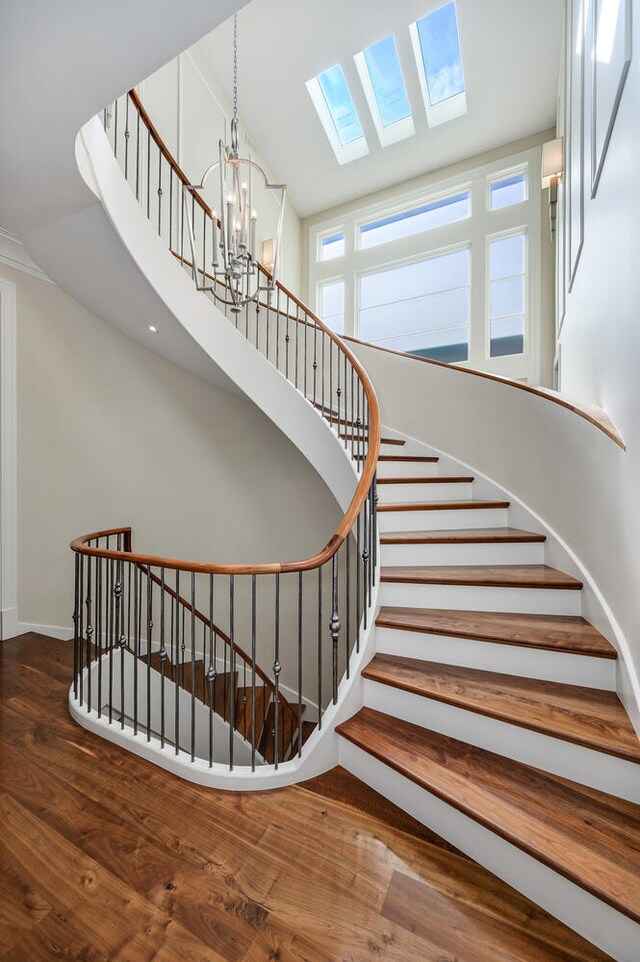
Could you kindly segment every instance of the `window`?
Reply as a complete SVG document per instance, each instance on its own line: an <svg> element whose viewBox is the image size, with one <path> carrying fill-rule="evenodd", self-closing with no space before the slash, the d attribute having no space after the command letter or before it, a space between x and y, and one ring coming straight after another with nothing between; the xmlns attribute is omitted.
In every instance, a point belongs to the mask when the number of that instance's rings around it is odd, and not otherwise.
<svg viewBox="0 0 640 962"><path fill-rule="evenodd" d="M411 111L394 37L390 36L358 53L354 58L381 145L385 147L400 140L413 135L415 131Z"/></svg>
<svg viewBox="0 0 640 962"><path fill-rule="evenodd" d="M385 243L468 218L471 214L470 193L468 191L439 199L425 205L398 213L381 219L366 223L359 228L359 249L368 249Z"/></svg>
<svg viewBox="0 0 640 962"><path fill-rule="evenodd" d="M522 171L510 176L489 182L490 206L491 211L499 210L512 205L524 202L527 198L527 191L526 174Z"/></svg>
<svg viewBox="0 0 640 962"><path fill-rule="evenodd" d="M467 108L464 77L455 2L452 0L409 26L428 122L432 126L449 121L466 113Z"/></svg>
<svg viewBox="0 0 640 962"><path fill-rule="evenodd" d="M319 285L317 303L319 316L335 333L340 334L344 333L344 319L345 287L344 280L332 280Z"/></svg>
<svg viewBox="0 0 640 962"><path fill-rule="evenodd" d="M342 232L321 237L319 247L319 260L325 262L343 256L345 252L345 234Z"/></svg>
<svg viewBox="0 0 640 962"><path fill-rule="evenodd" d="M306 83L307 88L328 138L340 164L349 162L367 154L368 148L359 117L349 91L341 65L335 65Z"/></svg>
<svg viewBox="0 0 640 962"><path fill-rule="evenodd" d="M525 311L526 237L524 231L494 239L489 242L489 295L490 357L499 357L524 353Z"/></svg>
<svg viewBox="0 0 640 962"><path fill-rule="evenodd" d="M422 260L370 273L360 277L359 336L364 340L397 350L447 362L465 361L468 356L470 297L470 249L464 249L432 256Z"/></svg>

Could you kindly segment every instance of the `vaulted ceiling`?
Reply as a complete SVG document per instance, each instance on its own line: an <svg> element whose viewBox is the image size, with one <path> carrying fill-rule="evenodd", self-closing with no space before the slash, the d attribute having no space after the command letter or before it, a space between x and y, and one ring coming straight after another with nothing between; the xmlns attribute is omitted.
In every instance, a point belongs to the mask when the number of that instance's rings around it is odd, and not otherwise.
<svg viewBox="0 0 640 962"><path fill-rule="evenodd" d="M303 217L550 127L555 125L564 3L560 0L456 0L468 105L466 115L434 128L428 126L409 34L409 24L441 5L445 0L252 0L239 14L239 41L240 115L270 165L272 175L289 184L291 201ZM353 59L358 51L394 33L413 112L416 135L382 149ZM304 83L337 62L342 65L371 153L342 167L338 164ZM194 59L225 91L231 91L232 27L230 20L191 48Z"/></svg>

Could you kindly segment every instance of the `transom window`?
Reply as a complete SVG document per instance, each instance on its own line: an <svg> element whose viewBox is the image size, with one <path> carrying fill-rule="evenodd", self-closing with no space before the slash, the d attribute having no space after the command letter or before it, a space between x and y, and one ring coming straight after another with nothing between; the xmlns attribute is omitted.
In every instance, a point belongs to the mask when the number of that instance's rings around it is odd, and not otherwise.
<svg viewBox="0 0 640 962"><path fill-rule="evenodd" d="M345 236L344 232L340 232L324 236L320 238L319 257L320 261L328 261L343 256L345 252Z"/></svg>
<svg viewBox="0 0 640 962"><path fill-rule="evenodd" d="M489 183L490 201L490 206L491 210L498 210L516 204L524 202L527 198L527 189L526 174L524 170L501 179L494 180Z"/></svg>
<svg viewBox="0 0 640 962"><path fill-rule="evenodd" d="M359 244L361 249L367 249L385 243L468 218L471 213L470 193L467 191L438 199L423 205L363 224L359 230Z"/></svg>

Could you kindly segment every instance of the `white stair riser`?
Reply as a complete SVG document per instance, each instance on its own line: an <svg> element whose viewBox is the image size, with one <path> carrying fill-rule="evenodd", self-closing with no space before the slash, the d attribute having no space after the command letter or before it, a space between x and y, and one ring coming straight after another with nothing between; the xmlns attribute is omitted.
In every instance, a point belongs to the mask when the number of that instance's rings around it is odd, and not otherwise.
<svg viewBox="0 0 640 962"><path fill-rule="evenodd" d="M439 635L377 626L376 631L376 651L401 657L418 659L450 665L497 672L548 681L612 691L616 690L616 660L522 646L494 643L481 640Z"/></svg>
<svg viewBox="0 0 640 962"><path fill-rule="evenodd" d="M638 962L637 946L640 942L640 926L498 835L401 775L343 738L340 750L340 764L361 780L546 910L620 962Z"/></svg>
<svg viewBox="0 0 640 962"><path fill-rule="evenodd" d="M404 478L419 477L435 477L438 473L438 462L426 462L378 461L378 478L390 478L400 477ZM389 452L383 452L385 455Z"/></svg>
<svg viewBox="0 0 640 962"><path fill-rule="evenodd" d="M456 483L437 482L421 484L417 483L379 484L377 488L379 504L386 504L420 502L467 500L472 497L472 482Z"/></svg>
<svg viewBox="0 0 640 962"><path fill-rule="evenodd" d="M423 511L382 511L377 514L379 530L384 532L405 531L442 530L469 528L502 527L507 526L507 517L508 509L504 508L496 509L459 509L455 510L439 509Z"/></svg>
<svg viewBox="0 0 640 962"><path fill-rule="evenodd" d="M408 565L412 566L429 565L493 565L508 564L512 565L544 563L544 543L532 543L438 544L380 544L382 565Z"/></svg>
<svg viewBox="0 0 640 962"><path fill-rule="evenodd" d="M429 585L382 582L380 587L379 604L387 606L394 606L424 608L441 608L461 610L495 611L544 614L581 615L581 592L576 590L560 589L454 585Z"/></svg>
<svg viewBox="0 0 640 962"><path fill-rule="evenodd" d="M640 802L640 765L522 727L397 688L365 679L365 705L408 722L585 785L634 802Z"/></svg>

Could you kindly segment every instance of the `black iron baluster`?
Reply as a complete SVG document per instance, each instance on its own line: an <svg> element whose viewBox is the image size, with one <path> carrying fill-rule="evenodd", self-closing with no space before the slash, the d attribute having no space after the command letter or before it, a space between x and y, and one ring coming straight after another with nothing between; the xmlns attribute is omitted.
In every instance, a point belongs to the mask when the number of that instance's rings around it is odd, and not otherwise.
<svg viewBox="0 0 640 962"><path fill-rule="evenodd" d="M301 756L302 752L302 714L303 710L302 701L302 668L303 652L302 639L303 617L303 572L300 571L298 577L298 678L298 755Z"/></svg>
<svg viewBox="0 0 640 962"><path fill-rule="evenodd" d="M195 662L196 635L195 626L195 574L193 571L191 574L191 761L195 761L195 685L196 681Z"/></svg>
<svg viewBox="0 0 640 962"><path fill-rule="evenodd" d="M118 100L116 99L114 103L114 155L117 160L118 154L118 139L117 135L118 131Z"/></svg>
<svg viewBox="0 0 640 962"><path fill-rule="evenodd" d="M333 700L334 706L337 702L338 688L338 655L339 633L341 628L338 610L339 580L338 551L333 555L332 562L332 613L330 623L330 630L332 641L332 668L333 690Z"/></svg>
<svg viewBox="0 0 640 962"><path fill-rule="evenodd" d="M314 357L313 364L313 401L315 406L317 403L317 372L318 368L317 353L317 345L318 325L314 321L313 346Z"/></svg>
<svg viewBox="0 0 640 962"><path fill-rule="evenodd" d="M97 689L98 707L97 705L98 717L100 719L102 715L102 698L103 650L103 627L102 606L103 602L102 581L103 558L96 558L96 642L98 650ZM96 548L99 544L96 540Z"/></svg>
<svg viewBox="0 0 640 962"><path fill-rule="evenodd" d="M138 733L138 685L139 669L140 647L140 635L141 579L141 573L136 566L133 571L134 587L134 610L133 614L134 626L134 650L133 673L133 731L135 737Z"/></svg>
<svg viewBox="0 0 640 962"><path fill-rule="evenodd" d="M167 653L165 639L165 603L166 599L165 582L165 569L163 566L160 571L160 668L161 672L160 719L160 728L161 748L165 748L165 677Z"/></svg>
<svg viewBox="0 0 640 962"><path fill-rule="evenodd" d="M323 410L323 416L328 419L331 427L333 427L333 339L329 336L329 391L328 412Z"/></svg>
<svg viewBox="0 0 640 962"><path fill-rule="evenodd" d="M286 322L285 345L285 377L289 380L289 354L290 332L289 334L290 326L290 298L287 294L286 309Z"/></svg>
<svg viewBox="0 0 640 962"><path fill-rule="evenodd" d="M153 583L151 580L151 567L147 567L147 741L151 742L151 633L153 629Z"/></svg>
<svg viewBox="0 0 640 962"><path fill-rule="evenodd" d="M266 312L266 348L265 355L267 360L269 360L270 348L270 331L271 309L271 290L267 289L265 306Z"/></svg>
<svg viewBox="0 0 640 962"><path fill-rule="evenodd" d="M235 629L235 576L230 574L230 611L229 615L230 633L230 667L231 671L229 685L230 699L229 740L229 770L233 771L234 745L235 715L235 645L234 637Z"/></svg>
<svg viewBox="0 0 640 962"><path fill-rule="evenodd" d="M298 388L298 378L299 356L299 332L300 328L299 307L300 306L296 305L295 332L295 352L294 363L295 387Z"/></svg>
<svg viewBox="0 0 640 962"><path fill-rule="evenodd" d="M257 588L256 575L252 573L251 580L251 656L252 662L251 666L252 670L251 693L251 769L255 772L256 736L256 658L257 636Z"/></svg>
<svg viewBox="0 0 640 962"><path fill-rule="evenodd" d="M136 185L135 189L136 199L139 203L140 197L140 131L141 119L139 110L137 110L136 139Z"/></svg>
<svg viewBox="0 0 640 962"><path fill-rule="evenodd" d="M372 525L372 578L374 586L376 582L376 573L378 557L377 544L378 540L377 527L377 503L378 499L377 488L377 472L373 475L372 488L372 505L371 509Z"/></svg>
<svg viewBox="0 0 640 962"><path fill-rule="evenodd" d="M151 155L151 136L150 129L148 129L147 134L147 218L150 219L150 177Z"/></svg>
<svg viewBox="0 0 640 962"><path fill-rule="evenodd" d="M77 701L79 690L79 647L80 643L79 636L79 609L80 585L80 554L75 551L74 566L74 606L72 618L74 629L74 680L73 684L74 690L74 697Z"/></svg>
<svg viewBox="0 0 640 962"><path fill-rule="evenodd" d="M124 171L125 179L128 183L128 165L129 143L130 132L129 127L129 96L126 94L125 119L125 129L124 133L125 141L125 154Z"/></svg>
<svg viewBox="0 0 640 962"><path fill-rule="evenodd" d="M350 421L351 419L350 434L351 456L352 460L354 457L354 444L355 424L354 393L354 380L355 370L353 366L351 366L351 414ZM358 467L361 467L360 462L357 462Z"/></svg>
<svg viewBox="0 0 640 962"><path fill-rule="evenodd" d="M275 622L274 645L274 657L273 670L275 690L274 703L274 766L277 771L278 765L278 745L279 723L279 679L281 670L280 659L280 573L275 574Z"/></svg>
<svg viewBox="0 0 640 962"><path fill-rule="evenodd" d="M303 323L304 337L304 379L303 383L304 395L306 398L308 394L308 331L309 321L307 313L305 312L302 322Z"/></svg>
<svg viewBox="0 0 640 962"><path fill-rule="evenodd" d="M158 233L161 238L162 196L163 196L162 183L162 152L158 146L158 186L157 190L158 200Z"/></svg>
<svg viewBox="0 0 640 962"><path fill-rule="evenodd" d="M351 533L348 533L346 537L345 553L346 557L345 597L345 629L346 676L348 680L350 676L351 629L350 608L350 580L351 576L350 557L350 549Z"/></svg>
<svg viewBox="0 0 640 962"><path fill-rule="evenodd" d="M108 636L109 660L109 726L113 721L113 700L114 678L114 643L115 639L114 626L115 592L115 563L113 559L109 559L109 570L108 603L109 607L107 628ZM110 539L107 537L107 550L109 550L109 545ZM124 705L120 708L124 711Z"/></svg>
<svg viewBox="0 0 640 962"><path fill-rule="evenodd" d="M202 287L205 288L207 284L206 267L206 248L207 226L207 215L205 210L203 208L203 227L202 250Z"/></svg>
<svg viewBox="0 0 640 962"><path fill-rule="evenodd" d="M168 247L169 251L172 251L173 245L173 168L171 165L169 168L170 179L169 186L169 240Z"/></svg>
<svg viewBox="0 0 640 962"><path fill-rule="evenodd" d="M321 360L320 367L321 389L321 411L322 417L325 417L325 348L327 336L324 330L321 329L320 339L321 341Z"/></svg>
<svg viewBox="0 0 640 962"><path fill-rule="evenodd" d="M361 511L356 520L356 622L357 626L356 631L356 652L359 652L360 640L361 606L361 592L360 588L361 574L360 566L361 560L360 546L361 544Z"/></svg>
<svg viewBox="0 0 640 962"><path fill-rule="evenodd" d="M180 574L178 569L176 569L175 578L175 660L173 668L174 694L174 733L175 755L179 754L179 747L180 693L180 653Z"/></svg>
<svg viewBox="0 0 640 962"><path fill-rule="evenodd" d="M322 577L323 569L322 566L318 568L318 625L317 624L318 633L317 644L318 650L317 654L318 658L318 729L321 730L322 720L322 672L323 668L322 647Z"/></svg>
<svg viewBox="0 0 640 962"><path fill-rule="evenodd" d="M369 573L368 569L369 553L368 498L364 500L363 509L363 550L362 554L363 564L363 583L364 621L363 628L367 629L367 621L368 605L370 604L369 583Z"/></svg>
<svg viewBox="0 0 640 962"><path fill-rule="evenodd" d="M336 371L337 385L336 392L337 416L338 436L340 436L341 430L341 397L342 393L340 376L341 362L340 352L337 348L336 355L337 353ZM346 434L346 424L343 428ZM331 403L333 407L333 399Z"/></svg>
<svg viewBox="0 0 640 962"><path fill-rule="evenodd" d="M209 709L209 767L213 766L214 744L214 702L215 680L217 669L217 654L216 645L217 635L214 629L214 576L212 572L209 577L209 621L210 641L209 666L207 674Z"/></svg>
<svg viewBox="0 0 640 962"><path fill-rule="evenodd" d="M80 590L78 602L79 602L79 666L79 693L80 705L83 706L84 702L84 602L84 572L85 568L84 555L80 555Z"/></svg>
<svg viewBox="0 0 640 962"><path fill-rule="evenodd" d="M280 343L279 339L280 331L280 290L278 287L276 290L276 363L275 365L277 370L279 370L280 348Z"/></svg>

